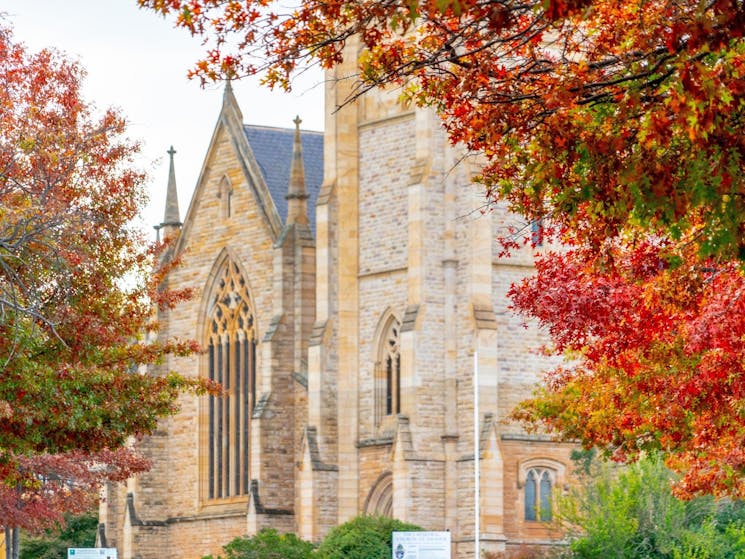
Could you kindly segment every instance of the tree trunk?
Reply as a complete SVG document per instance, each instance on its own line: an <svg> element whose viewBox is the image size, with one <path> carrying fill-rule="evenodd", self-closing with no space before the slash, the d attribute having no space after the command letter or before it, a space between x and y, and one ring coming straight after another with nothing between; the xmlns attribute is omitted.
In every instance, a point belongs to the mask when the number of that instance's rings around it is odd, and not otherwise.
<svg viewBox="0 0 745 559"><path fill-rule="evenodd" d="M19 555L20 547L20 528L16 527L12 529L13 533L13 538L12 536L13 544L13 550L12 559L18 559Z"/></svg>

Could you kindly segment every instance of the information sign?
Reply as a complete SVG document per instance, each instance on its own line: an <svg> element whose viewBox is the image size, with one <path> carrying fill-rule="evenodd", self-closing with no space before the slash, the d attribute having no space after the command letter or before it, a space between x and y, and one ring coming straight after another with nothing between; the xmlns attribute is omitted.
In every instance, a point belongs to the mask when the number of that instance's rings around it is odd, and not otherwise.
<svg viewBox="0 0 745 559"><path fill-rule="evenodd" d="M67 557L69 559L118 559L117 548L68 548Z"/></svg>
<svg viewBox="0 0 745 559"><path fill-rule="evenodd" d="M451 533L446 531L398 532L394 531L392 534L392 559L451 559Z"/></svg>

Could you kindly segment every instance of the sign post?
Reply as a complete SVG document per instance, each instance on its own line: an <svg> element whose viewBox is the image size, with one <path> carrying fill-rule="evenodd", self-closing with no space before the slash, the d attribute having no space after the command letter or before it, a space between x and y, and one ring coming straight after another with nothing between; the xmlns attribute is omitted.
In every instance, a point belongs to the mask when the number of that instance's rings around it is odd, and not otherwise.
<svg viewBox="0 0 745 559"><path fill-rule="evenodd" d="M440 531L398 532L394 531L392 534L392 559L451 559L451 536L450 532Z"/></svg>

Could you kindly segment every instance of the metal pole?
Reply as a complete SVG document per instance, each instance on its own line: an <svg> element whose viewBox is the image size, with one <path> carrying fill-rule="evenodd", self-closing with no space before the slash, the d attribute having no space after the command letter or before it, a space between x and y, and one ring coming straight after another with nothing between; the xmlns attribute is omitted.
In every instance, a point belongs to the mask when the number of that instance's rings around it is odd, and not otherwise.
<svg viewBox="0 0 745 559"><path fill-rule="evenodd" d="M480 559L480 431L479 408L479 382L478 351L474 351L474 370L473 374L474 394L474 487L474 523L474 537L475 552L474 559Z"/></svg>

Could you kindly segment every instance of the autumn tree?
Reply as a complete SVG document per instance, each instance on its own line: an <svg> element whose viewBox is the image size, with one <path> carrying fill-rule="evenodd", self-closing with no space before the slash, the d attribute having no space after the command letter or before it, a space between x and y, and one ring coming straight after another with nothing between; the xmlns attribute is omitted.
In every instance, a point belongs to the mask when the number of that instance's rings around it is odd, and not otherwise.
<svg viewBox="0 0 745 559"><path fill-rule="evenodd" d="M125 447L129 438L152 432L159 418L176 412L178 395L183 389L205 390L209 384L172 374L154 375L144 370L170 353L187 353L196 349L191 341L152 342L148 336L155 328L153 305L168 306L186 295L157 289L164 270L153 270L160 247L150 247L131 223L145 202L143 176L132 163L138 146L125 137L125 120L112 109L98 113L80 95L81 67L51 49L29 54L23 45L14 41L10 29L1 27L0 38L0 526L39 529L62 518L63 510L74 509L105 480L122 480L148 465Z"/></svg>
<svg viewBox="0 0 745 559"><path fill-rule="evenodd" d="M103 450L95 452L71 451L55 454L41 454L17 455L13 457L13 472L6 475L0 484L0 526L5 528L6 551L9 558L16 559L20 556L20 531L33 535L42 535L47 531L64 525L67 517L92 510L98 502L101 486L108 482L122 482L134 475L149 470L150 463L130 448L122 447L113 451Z"/></svg>
<svg viewBox="0 0 745 559"><path fill-rule="evenodd" d="M510 0L307 0L290 7L275 0L138 0L139 5L175 17L176 24L205 39L209 50L191 74L204 81L263 72L267 84L289 87L292 74L310 60L330 69L346 56L359 57L359 94L374 86L398 85L411 102L436 108L452 142L482 155L485 165L477 180L490 198L531 220L544 219L547 239L559 238L569 249L540 259L536 277L513 290L516 307L551 330L557 353L567 352L574 361L550 374L544 393L516 414L526 421L544 423L560 436L599 446L621 461L650 449L667 451L670 465L686 473L677 487L685 495L706 491L745 495L745 414L742 293L745 252L745 142L742 131L745 102L745 4L735 0L529 0L518 2ZM358 50L344 48L353 40Z"/></svg>
<svg viewBox="0 0 745 559"><path fill-rule="evenodd" d="M672 468L685 473L675 487L680 496L709 492L745 497L745 326L745 283L740 262L719 262L706 266L690 255L679 263L671 263L667 247L674 243L655 239L631 245L606 246L606 252L599 257L586 247L544 254L536 261L536 274L511 288L511 295L516 309L541 323L551 335L554 352L567 355L572 360L548 373L545 386L515 414L518 419L545 425L561 437L604 449L613 458L622 462L652 452L664 451Z"/></svg>

